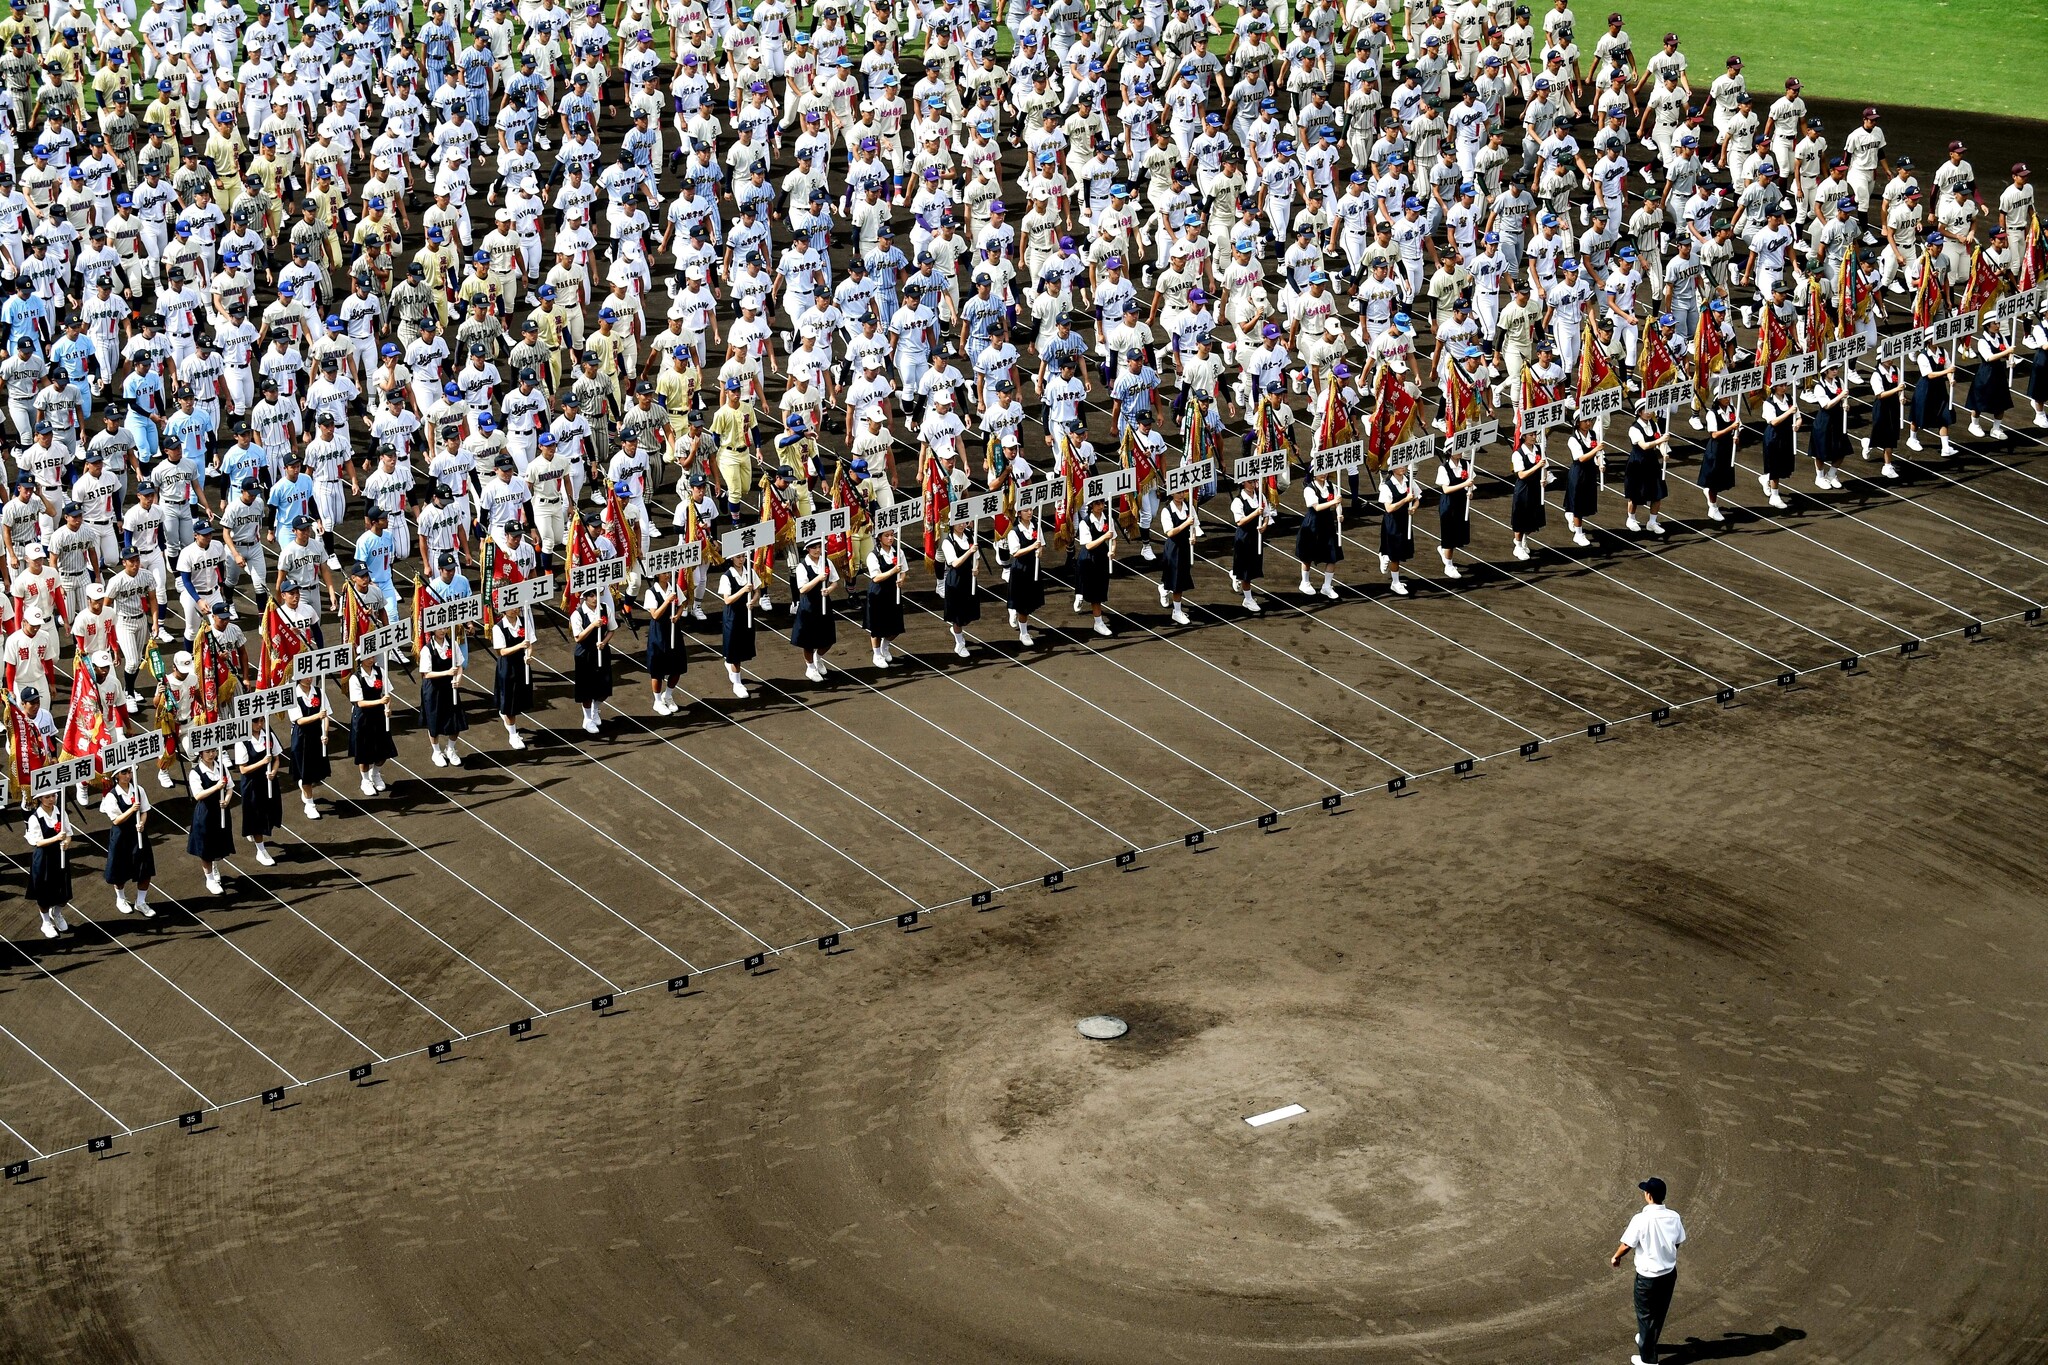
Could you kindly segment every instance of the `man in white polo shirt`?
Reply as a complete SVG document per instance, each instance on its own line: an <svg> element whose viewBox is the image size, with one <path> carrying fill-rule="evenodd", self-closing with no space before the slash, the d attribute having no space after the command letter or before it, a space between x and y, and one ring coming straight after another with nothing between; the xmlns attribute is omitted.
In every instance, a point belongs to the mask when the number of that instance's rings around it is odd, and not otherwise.
<svg viewBox="0 0 2048 1365"><path fill-rule="evenodd" d="M1675 1288L1678 1247L1687 1239L1681 1217L1663 1204L1668 1190L1663 1179L1653 1176L1639 1183L1645 1204L1630 1221L1609 1263L1617 1268L1632 1251L1635 1255L1634 1303L1638 1326L1638 1354L1631 1356L1632 1365L1655 1365L1659 1340Z"/></svg>

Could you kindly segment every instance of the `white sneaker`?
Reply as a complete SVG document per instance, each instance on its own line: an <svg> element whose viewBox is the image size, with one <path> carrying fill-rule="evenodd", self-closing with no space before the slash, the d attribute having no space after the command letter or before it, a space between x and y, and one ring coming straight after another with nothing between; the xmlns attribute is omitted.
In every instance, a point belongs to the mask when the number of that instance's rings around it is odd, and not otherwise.
<svg viewBox="0 0 2048 1365"><path fill-rule="evenodd" d="M206 876L205 881L206 890L211 894L217 896L225 893L220 876L216 873Z"/></svg>
<svg viewBox="0 0 2048 1365"><path fill-rule="evenodd" d="M2003 441L2006 437L2006 432L2001 422L1994 422L1990 430L1990 439L1997 441Z"/></svg>
<svg viewBox="0 0 2048 1365"><path fill-rule="evenodd" d="M372 781L377 792L387 791L387 784L379 767L372 770Z"/></svg>
<svg viewBox="0 0 2048 1365"><path fill-rule="evenodd" d="M2034 419L2034 425L2038 428L2048 428L2048 410L2037 410Z"/></svg>
<svg viewBox="0 0 2048 1365"><path fill-rule="evenodd" d="M447 767L461 769L464 765L463 758L455 749L452 744L445 752L446 762Z"/></svg>
<svg viewBox="0 0 2048 1365"><path fill-rule="evenodd" d="M1770 476L1766 473L1760 473L1758 476L1758 482L1761 489L1768 497L1772 490L1772 481Z"/></svg>
<svg viewBox="0 0 2048 1365"><path fill-rule="evenodd" d="M1883 478L1895 480L1899 478L1899 474L1893 463L1887 462L1882 467L1880 472Z"/></svg>
<svg viewBox="0 0 2048 1365"><path fill-rule="evenodd" d="M1172 608L1171 618L1175 624L1186 626L1190 624L1190 620L1182 606L1175 603Z"/></svg>
<svg viewBox="0 0 2048 1365"><path fill-rule="evenodd" d="M1249 591L1248 586L1233 574L1230 578L1230 587L1233 592L1247 594L1248 596Z"/></svg>
<svg viewBox="0 0 2048 1365"><path fill-rule="evenodd" d="M1909 449L1918 452L1924 449L1915 431L1909 431L1906 437L1906 444Z"/></svg>
<svg viewBox="0 0 2048 1365"><path fill-rule="evenodd" d="M734 695L738 698L745 699L750 695L743 681L735 680L732 685Z"/></svg>
<svg viewBox="0 0 2048 1365"><path fill-rule="evenodd" d="M1528 561L1531 557L1531 553L1526 543L1518 543L1513 546L1513 557L1520 561Z"/></svg>
<svg viewBox="0 0 2048 1365"><path fill-rule="evenodd" d="M1152 562L1156 561L1157 556L1152 546L1149 542L1141 545L1141 558L1146 562Z"/></svg>
<svg viewBox="0 0 2048 1365"><path fill-rule="evenodd" d="M690 609L691 616L695 621L702 622L706 621L708 618L702 609L693 603Z"/></svg>
<svg viewBox="0 0 2048 1365"><path fill-rule="evenodd" d="M1861 438L1861 455L1862 459L1867 460L1871 459L1872 444L1869 437Z"/></svg>
<svg viewBox="0 0 2048 1365"><path fill-rule="evenodd" d="M155 912L139 894L134 904L135 911L144 918L155 918Z"/></svg>
<svg viewBox="0 0 2048 1365"><path fill-rule="evenodd" d="M595 720L587 718L582 722L582 729L586 733L594 736L600 734L601 730L600 724Z"/></svg>
<svg viewBox="0 0 2048 1365"><path fill-rule="evenodd" d="M1982 439L1986 433L1979 420L1973 417L1968 426L1968 430L1971 436Z"/></svg>
<svg viewBox="0 0 2048 1365"><path fill-rule="evenodd" d="M1261 609L1248 588L1243 595L1242 604L1245 610L1252 614L1260 614Z"/></svg>
<svg viewBox="0 0 2048 1365"><path fill-rule="evenodd" d="M508 734L508 742L510 747L516 750L523 750L527 745L522 733L515 730Z"/></svg>
<svg viewBox="0 0 2048 1365"><path fill-rule="evenodd" d="M433 765L437 767L441 767L445 766L446 761L441 750L436 748L431 751L430 758Z"/></svg>
<svg viewBox="0 0 2048 1365"><path fill-rule="evenodd" d="M1643 528L1636 517L1632 513L1625 518L1624 526L1626 530L1632 533L1637 533L1641 532Z"/></svg>
<svg viewBox="0 0 2048 1365"><path fill-rule="evenodd" d="M1940 455L1945 458L1954 456L1954 448L1952 443L1948 438L1943 437Z"/></svg>
<svg viewBox="0 0 2048 1365"><path fill-rule="evenodd" d="M1158 590L1159 603L1163 609L1172 605L1170 595L1162 585Z"/></svg>
<svg viewBox="0 0 2048 1365"><path fill-rule="evenodd" d="M1645 524L1645 530L1651 535L1662 536L1665 532L1658 517L1652 514Z"/></svg>
<svg viewBox="0 0 2048 1365"><path fill-rule="evenodd" d="M1319 591L1325 599L1335 600L1339 597L1339 593L1333 581L1327 575Z"/></svg>
<svg viewBox="0 0 2048 1365"><path fill-rule="evenodd" d="M1573 542L1577 547L1586 548L1592 545L1590 538L1586 535L1583 529L1575 529L1573 533Z"/></svg>
<svg viewBox="0 0 2048 1365"><path fill-rule="evenodd" d="M1383 574L1390 572L1391 567L1391 560L1384 553L1378 556L1378 563L1379 571Z"/></svg>
<svg viewBox="0 0 2048 1365"><path fill-rule="evenodd" d="M954 652L960 658L969 658L969 648L965 637L955 637Z"/></svg>
<svg viewBox="0 0 2048 1365"><path fill-rule="evenodd" d="M1020 646L1027 647L1033 646L1035 641L1028 627L1020 626L1018 632Z"/></svg>
<svg viewBox="0 0 2048 1365"><path fill-rule="evenodd" d="M159 769L157 776L160 788L168 789L173 786L173 781L168 771Z"/></svg>
<svg viewBox="0 0 2048 1365"><path fill-rule="evenodd" d="M314 802L307 800L302 803L305 818L309 820L318 820L322 818L320 811Z"/></svg>
<svg viewBox="0 0 2048 1365"><path fill-rule="evenodd" d="M49 911L42 911L40 921L40 930L43 936L48 939L55 939L60 933Z"/></svg>
<svg viewBox="0 0 2048 1365"><path fill-rule="evenodd" d="M1816 489L1826 491L1833 487L1828 473L1824 470L1817 470L1814 476L1814 482Z"/></svg>
<svg viewBox="0 0 2048 1365"><path fill-rule="evenodd" d="M371 778L366 775L361 779L360 786L361 793L366 796L373 796L377 791Z"/></svg>
<svg viewBox="0 0 2048 1365"><path fill-rule="evenodd" d="M1087 605L1080 594L1076 594L1073 600L1072 612L1076 614L1079 614L1087 610Z"/></svg>
<svg viewBox="0 0 2048 1365"><path fill-rule="evenodd" d="M52 910L51 915L57 929L60 933L68 931L71 927L63 907L58 907Z"/></svg>
<svg viewBox="0 0 2048 1365"><path fill-rule="evenodd" d="M1768 500L1768 505L1777 510L1787 510L1788 505L1780 495L1774 491ZM1716 516L1715 520L1722 519Z"/></svg>
<svg viewBox="0 0 2048 1365"><path fill-rule="evenodd" d="M1710 504L1707 510L1708 519L1715 522L1724 522L1726 518L1717 504ZM1775 504L1781 507L1784 505L1781 500Z"/></svg>
<svg viewBox="0 0 2048 1365"><path fill-rule="evenodd" d="M1305 573L1298 585L1298 592L1305 596L1315 596L1315 589Z"/></svg>
<svg viewBox="0 0 2048 1365"><path fill-rule="evenodd" d="M117 890L115 897L115 907L118 914L127 915L132 913L133 907L124 894Z"/></svg>
<svg viewBox="0 0 2048 1365"><path fill-rule="evenodd" d="M1007 611L1008 624L1011 628L1015 628L1018 623L1018 614L1013 608Z"/></svg>
<svg viewBox="0 0 2048 1365"><path fill-rule="evenodd" d="M1409 595L1409 590L1399 574L1393 574L1389 580L1389 588L1392 593L1404 596Z"/></svg>
<svg viewBox="0 0 2048 1365"><path fill-rule="evenodd" d="M1099 636L1110 637L1113 633L1106 619L1098 617L1093 622L1093 632Z"/></svg>
<svg viewBox="0 0 2048 1365"><path fill-rule="evenodd" d="M1445 576L1450 579L1460 579L1462 575L1461 571L1455 562L1446 561L1443 566Z"/></svg>
<svg viewBox="0 0 2048 1365"><path fill-rule="evenodd" d="M276 860L269 850L267 844L257 844L255 851L255 857L260 864L266 866L274 866Z"/></svg>

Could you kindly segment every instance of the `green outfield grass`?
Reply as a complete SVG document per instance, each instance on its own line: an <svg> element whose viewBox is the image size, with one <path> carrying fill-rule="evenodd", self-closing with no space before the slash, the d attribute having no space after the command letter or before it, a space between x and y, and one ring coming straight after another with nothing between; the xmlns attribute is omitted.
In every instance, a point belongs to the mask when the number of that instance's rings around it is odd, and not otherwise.
<svg viewBox="0 0 2048 1365"><path fill-rule="evenodd" d="M2048 119L2048 0L1611 0L1573 0L1579 44L1589 54L1611 9L1623 12L1640 61L1656 50L1663 32L1677 32L1691 66L1689 77L1700 90L1722 71L1727 56L1741 54L1750 90L1777 93L1788 75L1800 77L1808 95ZM1532 13L1546 12L1551 6L1531 2Z"/></svg>

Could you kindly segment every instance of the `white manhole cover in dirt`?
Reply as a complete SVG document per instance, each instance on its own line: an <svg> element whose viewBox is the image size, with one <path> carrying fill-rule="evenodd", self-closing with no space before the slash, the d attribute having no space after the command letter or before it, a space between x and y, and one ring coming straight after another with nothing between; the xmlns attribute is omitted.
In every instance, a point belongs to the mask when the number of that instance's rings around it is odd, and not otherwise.
<svg viewBox="0 0 2048 1365"><path fill-rule="evenodd" d="M1095 1040L1113 1040L1128 1033L1128 1024L1118 1017L1106 1015L1097 1015L1082 1019L1077 1026L1079 1032L1085 1037Z"/></svg>

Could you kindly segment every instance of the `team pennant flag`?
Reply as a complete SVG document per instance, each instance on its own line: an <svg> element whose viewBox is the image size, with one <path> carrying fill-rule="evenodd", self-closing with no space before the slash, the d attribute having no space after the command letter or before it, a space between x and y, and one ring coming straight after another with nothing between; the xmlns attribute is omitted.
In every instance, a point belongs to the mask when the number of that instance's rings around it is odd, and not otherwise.
<svg viewBox="0 0 2048 1365"><path fill-rule="evenodd" d="M1925 327L1950 311L1950 299L1944 269L1937 254L1930 251L1923 254L1919 281L1915 291L1912 315L1915 329Z"/></svg>
<svg viewBox="0 0 2048 1365"><path fill-rule="evenodd" d="M1970 273L1964 292L1962 310L1973 314L1981 321L2007 291L2007 277L1981 245L1972 254Z"/></svg>
<svg viewBox="0 0 2048 1365"><path fill-rule="evenodd" d="M1356 426L1342 397L1339 382L1333 373L1326 381L1318 402L1318 418L1316 430L1316 450L1327 450L1358 439Z"/></svg>
<svg viewBox="0 0 2048 1365"><path fill-rule="evenodd" d="M1592 394L1620 387L1621 381L1589 321L1583 327L1580 349L1576 397L1581 404Z"/></svg>
<svg viewBox="0 0 2048 1365"><path fill-rule="evenodd" d="M1375 475L1385 466L1393 448L1413 435L1417 397L1400 374L1384 367L1378 375L1374 408L1369 424L1366 445L1366 465Z"/></svg>
<svg viewBox="0 0 2048 1365"><path fill-rule="evenodd" d="M65 758L84 758L96 755L118 732L118 721L111 718L103 696L86 660L81 657L76 664L61 747Z"/></svg>
<svg viewBox="0 0 2048 1365"><path fill-rule="evenodd" d="M1727 348L1719 324L1712 310L1702 308L1696 330L1693 349L1694 359L1693 381L1695 393L1694 406L1703 413L1711 406L1713 378L1727 367Z"/></svg>
<svg viewBox="0 0 2048 1365"><path fill-rule="evenodd" d="M937 568L937 542L945 535L950 505L950 483L944 467L934 454L927 452L919 475L923 501L924 549L926 560Z"/></svg>
<svg viewBox="0 0 2048 1365"><path fill-rule="evenodd" d="M272 687L291 679L294 658L311 644L310 637L306 631L286 619L276 602L267 604L259 626L258 655L258 687Z"/></svg>

